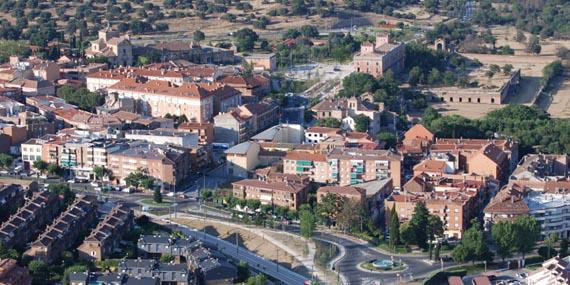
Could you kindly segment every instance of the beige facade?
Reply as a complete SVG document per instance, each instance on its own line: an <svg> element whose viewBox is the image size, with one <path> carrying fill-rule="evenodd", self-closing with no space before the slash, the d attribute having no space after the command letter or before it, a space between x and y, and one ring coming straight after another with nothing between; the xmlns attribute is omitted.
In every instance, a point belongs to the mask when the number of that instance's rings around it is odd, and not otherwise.
<svg viewBox="0 0 570 285"><path fill-rule="evenodd" d="M269 54L255 54L248 56L244 58L246 62L250 64L255 70L272 71L276 70L277 68L277 60L275 54L271 53Z"/></svg>
<svg viewBox="0 0 570 285"><path fill-rule="evenodd" d="M362 45L360 53L356 54L353 58L353 64L355 71L360 72L367 73L375 77L383 76L386 71L391 70L396 74L404 69L405 55L405 44L401 43L394 43L387 34L378 34L376 37L376 44L366 43Z"/></svg>
<svg viewBox="0 0 570 285"><path fill-rule="evenodd" d="M259 157L260 147L258 143L248 141L237 145L225 151L227 163L227 167L228 175L232 177L236 177L245 178L249 177L249 172L255 169L259 164Z"/></svg>
<svg viewBox="0 0 570 285"><path fill-rule="evenodd" d="M129 66L133 64L133 48L130 42L129 36L120 36L118 32L109 28L99 31L97 40L91 42L91 46L84 52L87 58L103 57L107 58L108 62L113 65Z"/></svg>
<svg viewBox="0 0 570 285"><path fill-rule="evenodd" d="M306 202L306 200L308 185L284 181L283 182L271 181L263 181L255 179L247 179L232 183L233 187L233 196L242 199L251 199L258 200L265 205L274 205L288 208L291 210L297 210L301 204Z"/></svg>

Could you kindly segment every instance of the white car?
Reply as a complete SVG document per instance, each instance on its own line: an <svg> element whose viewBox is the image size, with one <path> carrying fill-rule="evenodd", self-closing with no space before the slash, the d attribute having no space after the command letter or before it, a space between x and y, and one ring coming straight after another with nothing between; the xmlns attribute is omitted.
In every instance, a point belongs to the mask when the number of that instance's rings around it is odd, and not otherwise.
<svg viewBox="0 0 570 285"><path fill-rule="evenodd" d="M67 183L74 184L75 182L75 180L73 179L71 179L67 181Z"/></svg>
<svg viewBox="0 0 570 285"><path fill-rule="evenodd" d="M174 197L175 193L173 192L168 192L167 195L169 197Z"/></svg>
<svg viewBox="0 0 570 285"><path fill-rule="evenodd" d="M95 187L94 190L97 191L102 191L102 188L100 187Z"/></svg>
<svg viewBox="0 0 570 285"><path fill-rule="evenodd" d="M98 187L101 185L99 184L101 183L94 181L89 184L94 187Z"/></svg>

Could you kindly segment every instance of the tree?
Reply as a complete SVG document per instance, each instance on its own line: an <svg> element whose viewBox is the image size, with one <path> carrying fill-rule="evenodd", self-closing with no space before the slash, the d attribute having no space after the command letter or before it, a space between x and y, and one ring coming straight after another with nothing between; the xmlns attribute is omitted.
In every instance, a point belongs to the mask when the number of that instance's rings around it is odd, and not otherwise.
<svg viewBox="0 0 570 285"><path fill-rule="evenodd" d="M493 77L495 73L493 71L489 70L485 72L485 76L489 78L489 80Z"/></svg>
<svg viewBox="0 0 570 285"><path fill-rule="evenodd" d="M153 188L154 184L154 178L149 176L146 176L140 180L140 185L144 188L149 190Z"/></svg>
<svg viewBox="0 0 570 285"><path fill-rule="evenodd" d="M503 65L502 69L504 74L507 75L511 73L513 69L513 65L511 64L506 64L504 65Z"/></svg>
<svg viewBox="0 0 570 285"><path fill-rule="evenodd" d="M307 204L303 204L305 205L301 205L300 216L300 232L302 237L308 238L312 237L316 228L316 221L314 213L312 212L310 206Z"/></svg>
<svg viewBox="0 0 570 285"><path fill-rule="evenodd" d="M29 270L32 277L33 284L45 284L45 282L48 278L48 270L47 266L43 261L39 260L32 260L28 265L28 270Z"/></svg>
<svg viewBox="0 0 570 285"><path fill-rule="evenodd" d="M396 147L397 141L396 137L393 133L384 131L377 134L377 136L378 140L385 143L385 148L388 149Z"/></svg>
<svg viewBox="0 0 570 285"><path fill-rule="evenodd" d="M558 236L555 234L551 234L545 239L545 243L547 248L547 257L544 259L549 259L554 255L556 254L556 250L554 248L555 243L558 241Z"/></svg>
<svg viewBox="0 0 570 285"><path fill-rule="evenodd" d="M394 205L391 210L390 215L390 223L389 227L390 239L390 248L394 248L399 244L400 240L400 224L398 216Z"/></svg>
<svg viewBox="0 0 570 285"><path fill-rule="evenodd" d="M10 167L13 161L13 157L7 154L1 153L0 154L0 167L2 168L6 168Z"/></svg>
<svg viewBox="0 0 570 285"><path fill-rule="evenodd" d="M248 28L243 28L234 33L234 37L236 41L236 45L239 51L249 51L253 50L256 41L258 40L259 36L252 30Z"/></svg>
<svg viewBox="0 0 570 285"><path fill-rule="evenodd" d="M160 262L165 263L169 263L173 261L174 261L174 256L173 256L170 254L163 254L160 258Z"/></svg>
<svg viewBox="0 0 570 285"><path fill-rule="evenodd" d="M457 76L453 72L449 71L446 71L443 76L443 81L445 85L450 86L454 85L457 80Z"/></svg>
<svg viewBox="0 0 570 285"><path fill-rule="evenodd" d="M316 125L321 127L338 128L341 126L341 122L338 119L334 118L323 118L318 120L317 119Z"/></svg>
<svg viewBox="0 0 570 285"><path fill-rule="evenodd" d="M487 246L484 234L480 227L479 222L475 219L471 220L471 225L469 229L465 231L462 239L459 245L453 250L452 254L453 258L457 261L471 261L473 262L481 260L492 260L492 255Z"/></svg>
<svg viewBox="0 0 570 285"><path fill-rule="evenodd" d="M427 242L428 238L427 227L429 215L429 211L428 210L423 202L417 202L410 221L410 225L414 231L416 244L422 248L427 248Z"/></svg>
<svg viewBox="0 0 570 285"><path fill-rule="evenodd" d="M560 257L564 258L564 257L568 256L568 249L569 243L568 239L564 238L566 239L562 239L560 243L560 248L559 253Z"/></svg>
<svg viewBox="0 0 570 285"><path fill-rule="evenodd" d="M527 45L527 49L526 47L527 52L537 55L540 54L541 50L541 47L540 42L538 37L534 35L532 35L529 39Z"/></svg>
<svg viewBox="0 0 570 285"><path fill-rule="evenodd" d="M490 69L493 73L497 73L501 71L501 69L499 65L495 64L491 64L489 67L489 71Z"/></svg>
<svg viewBox="0 0 570 285"><path fill-rule="evenodd" d="M48 190L56 194L61 197L63 197L64 204L69 205L75 200L75 193L71 191L68 185L66 184L61 184L57 183L59 184L51 184L48 186Z"/></svg>
<svg viewBox="0 0 570 285"><path fill-rule="evenodd" d="M507 258L512 256L513 247L516 239L515 234L514 228L512 223L508 221L501 221L492 226L492 236L495 243L497 249L496 251L497 255L501 257L503 261Z"/></svg>
<svg viewBox="0 0 570 285"><path fill-rule="evenodd" d="M524 42L526 40L526 36L524 34L521 30L517 30L515 38L516 41L520 43Z"/></svg>
<svg viewBox="0 0 570 285"><path fill-rule="evenodd" d="M430 214L428 218L427 231L429 241L430 240L434 241L436 237L443 237L444 230L444 226L442 221L441 220L438 216L432 215Z"/></svg>
<svg viewBox="0 0 570 285"><path fill-rule="evenodd" d="M401 242L408 246L408 245L416 243L415 233L413 228L412 227L409 222L406 222L400 225L400 238Z"/></svg>
<svg viewBox="0 0 570 285"><path fill-rule="evenodd" d="M267 283L267 277L263 274L259 273L256 275L248 278L246 284L249 285L266 285Z"/></svg>
<svg viewBox="0 0 570 285"><path fill-rule="evenodd" d="M514 245L518 252L522 254L523 260L525 259L525 255L531 251L534 247L539 237L540 227L535 218L529 215L524 215L517 217L514 221L514 228L516 239Z"/></svg>
<svg viewBox="0 0 570 285"><path fill-rule="evenodd" d="M417 86L417 85L421 80L422 76L422 72L420 68L418 66L414 66L409 72L408 82L410 85L411 86Z"/></svg>
<svg viewBox="0 0 570 285"><path fill-rule="evenodd" d="M205 39L205 35L202 31L198 30L197 30L193 32L193 40L197 42L200 42L204 40Z"/></svg>
<svg viewBox="0 0 570 285"><path fill-rule="evenodd" d="M153 197L153 201L156 203L161 203L163 202L161 190L157 188L157 189L154 190Z"/></svg>
<svg viewBox="0 0 570 285"><path fill-rule="evenodd" d="M17 250L13 248L9 249L7 248L3 242L0 242L0 259L5 259L9 258L17 260L19 260L20 256Z"/></svg>
<svg viewBox="0 0 570 285"><path fill-rule="evenodd" d="M366 92L375 92L378 88L378 83L372 75L366 73L354 72L344 78L342 83L343 89L339 92L339 96L349 97L358 96Z"/></svg>
<svg viewBox="0 0 570 285"><path fill-rule="evenodd" d="M95 166L93 169L93 171L97 179L100 179L108 175L110 175L110 170L103 166Z"/></svg>
<svg viewBox="0 0 570 285"><path fill-rule="evenodd" d="M47 162L46 162L42 160L37 160L33 162L33 167L40 171L42 173L46 170L48 166Z"/></svg>
<svg viewBox="0 0 570 285"><path fill-rule="evenodd" d="M358 132L367 132L369 128L370 120L371 119L367 116L363 114L359 114L361 115L354 116L353 118L355 122L355 131Z"/></svg>
<svg viewBox="0 0 570 285"><path fill-rule="evenodd" d="M248 263L244 261L240 261L237 267L237 274L236 281L237 283L244 282L250 277L250 272L249 265Z"/></svg>
<svg viewBox="0 0 570 285"><path fill-rule="evenodd" d="M357 201L350 199L345 198L341 210L338 214L336 218L336 224L339 229L346 232L362 231L363 227L365 213L361 203Z"/></svg>
<svg viewBox="0 0 570 285"><path fill-rule="evenodd" d="M317 206L317 215L321 221L323 221L328 224L335 220L337 215L342 209L343 200L340 196L336 194L329 193L322 197L321 202Z"/></svg>
<svg viewBox="0 0 570 285"><path fill-rule="evenodd" d="M55 163L50 163L47 167L47 172L51 175L56 175L60 173L61 172L61 168Z"/></svg>
<svg viewBox="0 0 570 285"><path fill-rule="evenodd" d="M427 80L429 84L436 84L440 82L442 78L441 73L437 68L432 68L428 75Z"/></svg>

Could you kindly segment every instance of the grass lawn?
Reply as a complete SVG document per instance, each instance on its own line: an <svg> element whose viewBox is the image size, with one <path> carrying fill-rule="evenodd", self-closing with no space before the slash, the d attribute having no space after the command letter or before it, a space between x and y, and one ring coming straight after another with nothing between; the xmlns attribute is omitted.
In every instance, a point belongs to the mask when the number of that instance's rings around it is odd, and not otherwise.
<svg viewBox="0 0 570 285"><path fill-rule="evenodd" d="M405 269L405 267L403 264L399 264L399 265L392 268L386 269L378 268L373 266L372 262L366 262L361 264L362 268L364 268L371 271L384 272L395 271L399 271Z"/></svg>
<svg viewBox="0 0 570 285"><path fill-rule="evenodd" d="M157 207L168 207L172 204L171 203L163 200L163 202L162 203L158 203L153 200L154 199L149 198L147 199L142 199L140 202L148 206Z"/></svg>
<svg viewBox="0 0 570 285"><path fill-rule="evenodd" d="M390 247L391 246L387 243L383 242L378 245L378 248L385 251L390 252L394 252L394 249ZM409 253L409 249L402 245L398 245L395 250L395 253L400 254Z"/></svg>

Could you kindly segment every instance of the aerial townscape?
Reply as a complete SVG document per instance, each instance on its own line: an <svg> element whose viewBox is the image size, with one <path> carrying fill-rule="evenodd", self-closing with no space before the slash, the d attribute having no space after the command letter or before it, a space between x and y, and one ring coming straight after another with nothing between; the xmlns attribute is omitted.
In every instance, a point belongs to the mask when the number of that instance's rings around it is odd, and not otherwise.
<svg viewBox="0 0 570 285"><path fill-rule="evenodd" d="M0 0L0 285L386 285L391 284L444 285L570 285L570 0L47 0Z"/></svg>

